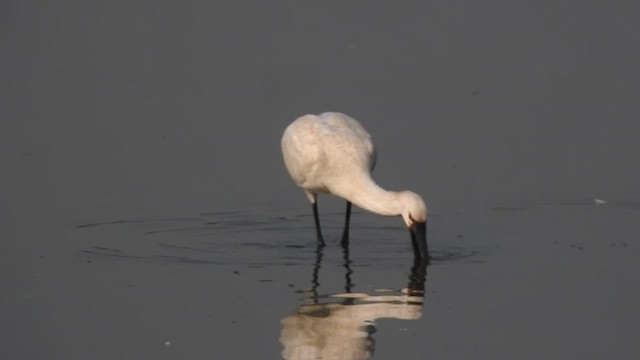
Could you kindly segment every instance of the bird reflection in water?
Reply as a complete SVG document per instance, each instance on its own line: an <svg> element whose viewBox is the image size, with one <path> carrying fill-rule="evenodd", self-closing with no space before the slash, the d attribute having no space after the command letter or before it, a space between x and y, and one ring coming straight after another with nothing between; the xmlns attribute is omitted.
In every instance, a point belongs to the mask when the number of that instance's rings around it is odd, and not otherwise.
<svg viewBox="0 0 640 360"><path fill-rule="evenodd" d="M317 292L319 285L319 275L324 250L318 247L312 278L312 288L306 292L308 303L297 307L294 314L281 319L282 327L280 341L284 347L282 355L285 360L336 359L344 360L353 359L368 359L373 355L375 348L375 341L372 336L375 331L375 320L383 318L414 320L421 318L426 278L426 263L417 258L411 268L408 287L400 291L382 290L369 294L352 292L351 271L348 247L343 247L345 275L345 293L319 296Z"/></svg>

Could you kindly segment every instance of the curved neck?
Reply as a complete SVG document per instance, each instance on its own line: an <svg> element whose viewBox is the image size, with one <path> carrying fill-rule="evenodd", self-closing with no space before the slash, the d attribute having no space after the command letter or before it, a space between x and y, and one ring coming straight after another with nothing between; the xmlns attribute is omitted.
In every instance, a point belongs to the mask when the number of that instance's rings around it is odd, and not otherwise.
<svg viewBox="0 0 640 360"><path fill-rule="evenodd" d="M361 176L356 177L355 182L353 177L351 177L340 185L331 188L333 194L343 198L351 202L362 209L382 215L389 216L401 215L402 209L398 201L397 193L393 191L388 191L378 186L371 178L368 174L361 174Z"/></svg>

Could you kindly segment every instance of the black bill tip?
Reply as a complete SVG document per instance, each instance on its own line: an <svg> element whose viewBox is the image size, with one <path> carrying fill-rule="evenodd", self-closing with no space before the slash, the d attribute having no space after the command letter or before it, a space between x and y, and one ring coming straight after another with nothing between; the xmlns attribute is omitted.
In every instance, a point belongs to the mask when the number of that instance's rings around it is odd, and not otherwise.
<svg viewBox="0 0 640 360"><path fill-rule="evenodd" d="M414 251L415 258L420 260L425 263L429 264L429 252L427 244L427 240L426 236L427 232L427 226L426 222L414 222L410 228L412 243Z"/></svg>

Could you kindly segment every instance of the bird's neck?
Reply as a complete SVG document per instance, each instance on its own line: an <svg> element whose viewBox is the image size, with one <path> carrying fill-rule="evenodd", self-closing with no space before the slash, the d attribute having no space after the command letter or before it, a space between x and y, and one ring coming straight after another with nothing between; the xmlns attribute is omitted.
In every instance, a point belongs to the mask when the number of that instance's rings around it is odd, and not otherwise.
<svg viewBox="0 0 640 360"><path fill-rule="evenodd" d="M343 185L331 190L332 193L341 197L351 202L362 209L385 216L392 216L401 215L402 210L398 200L397 192L385 190L376 184L366 173L361 176L355 181L353 177Z"/></svg>

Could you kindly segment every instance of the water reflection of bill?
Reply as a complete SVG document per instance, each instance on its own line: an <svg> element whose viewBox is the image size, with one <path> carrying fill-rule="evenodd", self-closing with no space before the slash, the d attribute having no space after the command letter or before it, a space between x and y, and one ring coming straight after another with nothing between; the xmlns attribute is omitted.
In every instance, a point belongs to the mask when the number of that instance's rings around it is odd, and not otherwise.
<svg viewBox="0 0 640 360"><path fill-rule="evenodd" d="M318 286L318 272L321 265L323 251L319 250L312 282L314 287L308 292L310 304L305 304L297 307L294 314L281 319L282 327L280 341L284 347L282 354L284 359L293 360L322 359L326 360L335 359L345 360L352 359L368 359L373 355L375 348L375 341L372 336L375 331L375 320L383 318L389 318L407 320L415 320L421 318L426 278L426 265L417 262L412 266L408 286L400 291L386 290L378 290L370 294L351 292L350 276L352 272L349 266L348 250L345 250L346 285L344 293L318 297L316 290Z"/></svg>

